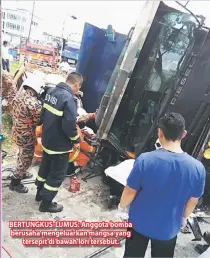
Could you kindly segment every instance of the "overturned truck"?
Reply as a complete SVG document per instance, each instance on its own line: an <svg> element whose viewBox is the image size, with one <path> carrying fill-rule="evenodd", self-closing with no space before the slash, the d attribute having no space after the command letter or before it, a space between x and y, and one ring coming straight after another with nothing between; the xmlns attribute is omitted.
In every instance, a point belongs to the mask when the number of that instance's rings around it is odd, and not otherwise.
<svg viewBox="0 0 210 258"><path fill-rule="evenodd" d="M108 85L107 90L102 100L95 120L98 127L97 137L100 143L95 158L102 160L104 170L109 167L117 164L124 160L134 158L146 151L151 151L156 148L157 134L157 124L159 117L168 112L174 112L181 113L186 121L187 136L183 141L183 150L204 163L207 173L207 181L204 195L210 195L210 157L208 148L210 147L210 53L210 37L209 28L204 27L201 20L186 8L175 2L173 7L157 1L148 1L143 8L141 17L136 26L117 75ZM120 196L123 186L111 178L105 177L111 188L111 196Z"/></svg>

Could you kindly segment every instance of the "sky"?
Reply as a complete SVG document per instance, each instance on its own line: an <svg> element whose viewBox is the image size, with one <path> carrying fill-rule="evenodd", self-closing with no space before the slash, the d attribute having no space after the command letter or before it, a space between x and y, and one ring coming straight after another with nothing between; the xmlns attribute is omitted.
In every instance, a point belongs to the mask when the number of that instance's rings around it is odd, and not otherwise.
<svg viewBox="0 0 210 258"><path fill-rule="evenodd" d="M130 29L136 22L140 13L140 11L144 1L54 1L43 1L35 1L35 15L42 19L42 29L50 34L58 36L62 36L62 28L65 20L65 29L64 34L78 33L76 34L72 34L72 37L81 38L84 25L84 22L88 22L100 28L106 28L110 23L116 31L125 34L127 34ZM206 25L210 27L210 1L189 1L188 8L196 14L203 14L207 19ZM22 8L32 10L33 1L8 1L2 0L2 6L8 8ZM76 21L70 18L71 15L76 16ZM166 4L172 2L165 0ZM181 1L184 3L187 1Z"/></svg>
<svg viewBox="0 0 210 258"><path fill-rule="evenodd" d="M132 26L134 25L138 17L143 2L137 1L116 1L49 1L35 1L35 14L39 17L43 19L42 25L43 29L47 31L50 34L61 36L61 28L63 27L64 17L66 16L65 28L71 33L78 33L82 34L84 22L88 22L94 25L99 27L106 28L108 24L112 24L116 31L122 33L127 34ZM2 6L8 8L13 8L17 7L32 10L33 1L3 1ZM73 20L68 16L73 15L77 17L77 20Z"/></svg>

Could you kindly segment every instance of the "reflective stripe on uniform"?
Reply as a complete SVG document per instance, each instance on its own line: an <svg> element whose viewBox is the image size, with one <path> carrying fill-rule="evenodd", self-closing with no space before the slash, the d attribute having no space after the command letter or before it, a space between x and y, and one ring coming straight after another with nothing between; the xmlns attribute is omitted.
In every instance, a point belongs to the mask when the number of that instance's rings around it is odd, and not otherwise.
<svg viewBox="0 0 210 258"><path fill-rule="evenodd" d="M62 152L50 150L46 148L42 145L43 150L48 154L52 155L55 154L63 154L72 152L72 149L68 151Z"/></svg>
<svg viewBox="0 0 210 258"><path fill-rule="evenodd" d="M73 156L69 161L69 162L73 162L78 156L80 152L80 150L76 150L76 151Z"/></svg>
<svg viewBox="0 0 210 258"><path fill-rule="evenodd" d="M60 111L56 109L45 103L43 107L46 109L50 112L54 114L55 115L59 116L63 116L63 111Z"/></svg>
<svg viewBox="0 0 210 258"><path fill-rule="evenodd" d="M39 176L37 176L36 180L37 178L37 181L41 182L45 182L47 180Z"/></svg>
<svg viewBox="0 0 210 258"><path fill-rule="evenodd" d="M76 137L71 137L69 138L73 141L77 140L80 136L78 135L74 136Z"/></svg>
<svg viewBox="0 0 210 258"><path fill-rule="evenodd" d="M59 187L52 187L48 185L45 183L44 186L44 188L50 191L58 191L59 189Z"/></svg>
<svg viewBox="0 0 210 258"><path fill-rule="evenodd" d="M37 158L42 158L42 155L39 155L35 154L34 157Z"/></svg>

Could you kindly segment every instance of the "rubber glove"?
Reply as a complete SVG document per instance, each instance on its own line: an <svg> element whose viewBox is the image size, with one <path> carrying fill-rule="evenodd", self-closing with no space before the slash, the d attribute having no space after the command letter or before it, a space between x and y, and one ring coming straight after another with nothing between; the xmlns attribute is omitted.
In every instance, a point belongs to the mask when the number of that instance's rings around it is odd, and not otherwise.
<svg viewBox="0 0 210 258"><path fill-rule="evenodd" d="M183 216L182 221L182 227L180 228L185 228L187 226L187 222L188 218L184 218Z"/></svg>
<svg viewBox="0 0 210 258"><path fill-rule="evenodd" d="M125 207L127 208L123 208L119 205L121 204L119 202L118 209L116 214L116 218L119 220L128 220L129 216L128 214L129 210L129 208Z"/></svg>

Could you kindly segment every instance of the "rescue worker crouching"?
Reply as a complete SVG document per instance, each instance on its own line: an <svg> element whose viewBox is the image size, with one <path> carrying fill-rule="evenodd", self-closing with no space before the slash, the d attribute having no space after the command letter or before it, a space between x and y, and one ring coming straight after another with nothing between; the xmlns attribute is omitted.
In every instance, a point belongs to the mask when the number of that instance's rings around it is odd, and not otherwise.
<svg viewBox="0 0 210 258"><path fill-rule="evenodd" d="M68 75L65 83L61 82L55 88L49 89L46 95L41 115L41 122L43 125L42 139L43 153L43 157L36 181L37 191L35 201L41 201L39 208L39 212L59 212L63 210L63 206L52 201L56 195L65 177L68 168L69 154L73 148L79 149L80 144L80 139L77 133L76 123L77 117L77 104L74 95L80 87L83 81L83 79L81 75L77 73L73 73Z"/></svg>
<svg viewBox="0 0 210 258"><path fill-rule="evenodd" d="M70 175L74 173L77 167L81 167L85 166L89 162L90 158L86 155L83 153L83 151L88 153L91 154L95 153L95 147L89 145L87 141L85 141L83 132L81 129L85 127L87 122L90 120L95 118L95 113L87 113L83 108L83 104L81 98L82 96L83 98L83 92L79 91L75 93L75 97L77 102L77 116L78 114L77 121L77 130L78 134L80 137L80 150L74 150L70 153L69 158L69 164L67 174Z"/></svg>
<svg viewBox="0 0 210 258"><path fill-rule="evenodd" d="M89 157L83 153L83 151L87 153L91 154L95 153L95 147L88 144L88 143L84 138L86 135L89 139L90 138L94 137L94 133L91 129L86 127L81 130L78 124L77 127L77 132L80 137L80 149L75 149L70 153L69 154L69 164L67 174L70 175L74 173L77 168L78 167L82 167L86 165L89 161ZM43 126L39 126L36 128L36 132L37 142L35 146L35 150L34 157L37 162L41 162L42 160L43 154L42 143L41 139ZM77 119L77 124L78 122L81 126L81 123L85 125L85 123L87 120L87 116L91 115L91 119L94 114L87 114L87 112L84 116L84 112L80 113L80 109L78 109L78 113L79 117Z"/></svg>
<svg viewBox="0 0 210 258"><path fill-rule="evenodd" d="M28 193L28 188L21 184L21 180L27 177L27 170L31 165L33 159L36 139L35 131L37 126L40 122L41 104L38 98L41 89L44 85L44 81L37 77L32 74L32 75L27 78L16 95L13 99L11 105L11 113L13 120L13 126L12 128L13 138L16 144L19 148L19 150L16 169L12 178L9 186L10 190L15 191L21 193Z"/></svg>

